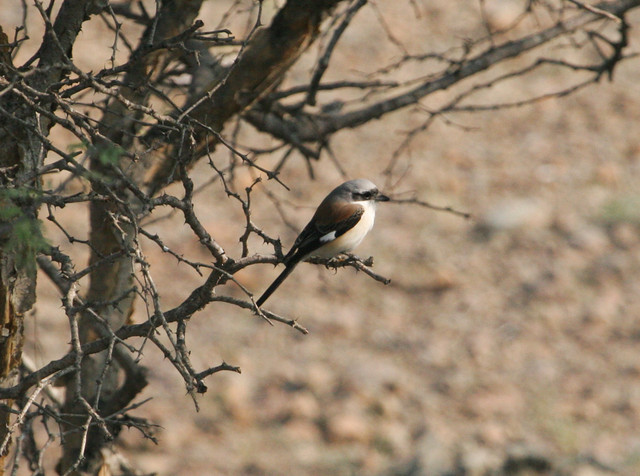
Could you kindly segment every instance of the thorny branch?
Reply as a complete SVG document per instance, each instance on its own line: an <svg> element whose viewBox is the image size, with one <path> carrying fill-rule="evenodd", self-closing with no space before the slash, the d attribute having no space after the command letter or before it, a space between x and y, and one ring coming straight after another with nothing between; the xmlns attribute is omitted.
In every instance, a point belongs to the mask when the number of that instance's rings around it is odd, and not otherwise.
<svg viewBox="0 0 640 476"><path fill-rule="evenodd" d="M627 12L640 6L640 0L621 0L592 4L576 0L533 2L504 29L487 28L485 37L460 42L440 52L416 51L400 42L380 7L360 0L287 1L269 22L258 1L247 12L248 33L240 35L221 26L211 29L197 18L201 2L156 2L157 11L147 11L141 3L109 4L94 12L100 2L90 2L77 10L67 1L56 15L36 1L37 18L47 30L46 41L34 56L17 65L18 52L28 40L26 23L16 30L14 41L0 39L0 146L5 156L31 150L28 142L10 149L11 131L19 131L36 143L45 161L18 175L16 164L0 162L0 237L4 242L44 205L48 222L63 240L48 244L37 227L20 251L37 255L38 266L58 287L70 333L70 347L42 367L24 372L18 382L0 387L0 397L14 417L0 444L0 454L16 439L15 470L21 455L41 469L44 450L61 435L79 434L80 446L65 470L83 469L95 453L96 438L115 439L122 424L137 428L151 439L150 424L129 414L144 402L132 403L147 383L146 371L139 365L145 345L155 345L177 371L197 407L197 394L206 392L205 378L222 371L240 372L240 368L225 362L200 370L193 364L189 336L189 319L206 308L206 317L225 315L219 308L226 305L271 323L279 322L307 335L308 331L297 320L255 307L252 291L238 273L261 264L279 264L284 247L261 222L265 197L273 216L279 215L285 227L293 228L288 215L292 204L277 197L269 187L275 181L288 190L286 176L301 155L311 177L327 155L342 176L349 163L331 149L332 135L404 109L423 116L402 138L385 171L388 184L402 183L398 165L416 137L438 120L451 125L455 114L518 107L549 98L565 96L613 75L618 63L637 56L627 51L630 43ZM332 63L343 54L342 44L365 8L372 8L382 31L379 40L391 43L400 56L370 67L370 72L343 72L335 79ZM90 72L79 67L72 54L76 34L91 15L98 13L113 36L103 67ZM163 259L175 260L193 270L195 284L178 305L168 309L152 272L155 259L145 245L150 243ZM550 68L570 73L568 82L553 90L510 101L483 102L476 99L502 85ZM35 407L41 420L70 425L48 388L57 380L66 382L67 399L83 412L79 420L57 433L47 427L48 441L37 450L25 450ZM193 258L194 251L157 226L159 208L181 218L205 258ZM391 280L372 271L373 259L347 258L309 261L332 268L351 267L386 285ZM285 73L318 41L314 64L303 81L291 82ZM202 214L204 206L231 210L238 218L235 223L213 223ZM412 204L469 218L471 214L412 197L392 201L402 205ZM66 208L83 213L92 210L88 229L79 232L61 210ZM533 31L524 29L523 19L546 8L549 20ZM269 136L267 145L247 144L246 124ZM91 252L91 262L78 266L75 249ZM90 378L82 373L91 357L101 355ZM76 143L68 144L49 132L63 129ZM449 96L435 106L426 103L433 94L446 92ZM558 52L536 53L541 46L556 42ZM239 236L240 251L227 244L227 235ZM90 278L94 289L105 289L102 294L83 293ZM268 254L256 252L256 239L270 247ZM133 24L145 25L145 32L136 40ZM207 163L195 173L196 163L205 156ZM507 60L518 57L526 59L512 66ZM50 410L37 400L41 397L49 400ZM135 297L144 310L134 312ZM112 372L125 377L111 382ZM478 20L489 26L483 12ZM405 70L420 71L409 78Z"/></svg>

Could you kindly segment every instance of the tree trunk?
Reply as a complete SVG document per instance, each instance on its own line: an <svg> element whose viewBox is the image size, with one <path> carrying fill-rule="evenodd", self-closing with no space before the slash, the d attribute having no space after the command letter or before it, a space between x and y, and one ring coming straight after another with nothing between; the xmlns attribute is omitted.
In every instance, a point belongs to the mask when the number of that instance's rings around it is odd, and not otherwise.
<svg viewBox="0 0 640 476"><path fill-rule="evenodd" d="M29 182L24 178L32 175L42 160L42 151L38 142L21 127L17 127L0 117L0 167L5 172L0 184L0 374L0 387L8 387L17 383L22 354L24 319L25 314L35 303L36 269L35 256L42 242L38 240L39 232L39 225L36 219L36 209L21 192L20 188L7 189L7 184L14 181L23 182L32 187L38 187L37 182ZM9 448L5 443L10 436L11 411L14 401L5 400L0 403L0 445ZM24 120L35 126L36 122L35 114L30 117L19 106L8 97L2 104L3 108L23 113ZM0 473L1 475L8 449L0 457Z"/></svg>

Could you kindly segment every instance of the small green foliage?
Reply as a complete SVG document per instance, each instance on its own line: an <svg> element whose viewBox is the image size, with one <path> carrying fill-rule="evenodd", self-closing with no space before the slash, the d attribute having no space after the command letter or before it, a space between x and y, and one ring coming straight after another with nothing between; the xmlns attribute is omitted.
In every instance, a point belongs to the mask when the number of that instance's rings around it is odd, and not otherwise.
<svg viewBox="0 0 640 476"><path fill-rule="evenodd" d="M22 216L14 222L8 240L4 243L3 250L5 255L11 255L16 266L20 268L27 267L31 271L35 271L35 265L34 256L50 247L42 233L42 225L41 221L33 218Z"/></svg>
<svg viewBox="0 0 640 476"><path fill-rule="evenodd" d="M80 151L90 152L92 156L96 157L101 164L106 165L117 165L121 156L125 152L123 148L114 144L104 144L97 146L93 146L89 143L85 141L75 143L68 146L68 150L71 152Z"/></svg>
<svg viewBox="0 0 640 476"><path fill-rule="evenodd" d="M73 143L69 145L68 144L67 150L70 152L75 152L79 150L81 151L85 151L89 149L90 144L86 141L82 141L82 142Z"/></svg>
<svg viewBox="0 0 640 476"><path fill-rule="evenodd" d="M35 272L35 255L50 247L42 233L42 223L30 214L28 202L37 195L37 191L27 188L20 188L16 189L5 189L0 191L0 220L5 231L1 237L0 245L3 255L11 257L18 268L26 267L31 272ZM27 205L21 206L21 201Z"/></svg>
<svg viewBox="0 0 640 476"><path fill-rule="evenodd" d="M106 165L117 165L119 161L120 157L124 152L124 149L118 146L114 145L107 145L96 150L96 155L101 164Z"/></svg>
<svg viewBox="0 0 640 476"><path fill-rule="evenodd" d="M0 200L4 201L7 200L21 200L32 199L42 194L39 191L32 188L26 187L21 187L17 188L9 188L0 190Z"/></svg>
<svg viewBox="0 0 640 476"><path fill-rule="evenodd" d="M8 221L13 219L17 217L21 214L21 209L10 201L4 200L0 200L0 221Z"/></svg>

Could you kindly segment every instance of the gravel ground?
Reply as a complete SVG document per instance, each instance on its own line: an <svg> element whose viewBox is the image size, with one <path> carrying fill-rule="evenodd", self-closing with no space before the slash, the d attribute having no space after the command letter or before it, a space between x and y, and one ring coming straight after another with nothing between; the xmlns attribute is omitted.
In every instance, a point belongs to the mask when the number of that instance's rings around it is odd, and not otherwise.
<svg viewBox="0 0 640 476"><path fill-rule="evenodd" d="M268 309L298 319L311 333L305 336L280 324L275 326L219 303L192 317L187 331L195 366L204 367L224 361L242 367L242 374L212 376L197 413L179 378L157 351L147 345L144 359L151 372L150 384L142 396L154 398L134 413L159 423L157 446L130 429L123 437L123 451L137 467L164 475L404 475L567 474L583 476L640 474L640 81L640 60L622 63L612 83L604 82L561 100L548 100L523 108L450 117L454 125L436 121L401 157L398 168L407 172L393 188L382 173L406 132L425 118L419 111L405 112L336 137L332 148L350 177L366 176L397 197L416 190L422 199L471 212L471 220L410 205L382 204L372 233L357 251L362 256L375 256L375 270L393 281L387 287L351 270L330 271L304 263L268 302ZM479 31L464 8L454 11L442 0L405 30L402 10L382 10L391 29L414 52L441 49ZM273 183L264 186L284 200L288 218L301 229L324 194L342 180L333 164L326 157L317 165L318 179L310 182L301 163L293 165L282 177L293 189L289 194ZM26 352L41 362L64 351L69 338L57 295L44 277L39 284L40 299L29 327ZM213 187L199 195L198 212L211 233L234 255L242 232L241 211ZM201 280L148 243L145 248L166 307L178 302ZM380 27L364 12L357 34L344 38L353 54L340 58L330 78L399 52L376 48ZM154 225L169 246L193 259L209 259L177 217ZM498 102L526 96L563 82L567 76L557 73L511 82L486 97ZM255 201L254 221L289 246L295 237L259 189ZM239 280L259 294L279 270L266 265L240 274ZM85 238L86 216L76 210L63 210L61 217L73 233ZM203 163L196 172L202 183L214 174ZM290 76L306 72L313 55ZM268 252L269 248L255 241L255 251ZM496 21L509 9L495 11ZM224 292L240 296L230 285ZM256 140L245 130L245 140Z"/></svg>

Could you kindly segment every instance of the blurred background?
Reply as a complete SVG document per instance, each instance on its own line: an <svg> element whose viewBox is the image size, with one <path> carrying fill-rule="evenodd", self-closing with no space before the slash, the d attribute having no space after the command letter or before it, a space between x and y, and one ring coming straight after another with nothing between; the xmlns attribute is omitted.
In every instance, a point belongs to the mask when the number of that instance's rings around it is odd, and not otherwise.
<svg viewBox="0 0 640 476"><path fill-rule="evenodd" d="M367 177L393 198L412 197L471 213L471 220L411 204L381 203L374 228L356 254L375 257L374 271L392 280L387 287L352 269L331 270L302 263L264 307L296 320L310 332L307 336L278 323L273 327L251 313L217 302L192 317L186 333L195 367L215 366L222 360L242 368L242 374L216 374L208 379L208 393L199 396L197 413L180 377L153 346L145 346L143 363L150 369L150 383L139 400L153 398L134 412L157 423L157 446L134 430L125 433L121 450L140 470L166 475L251 474L333 475L568 474L583 476L640 473L640 59L621 62L611 83L606 79L565 98L552 98L522 107L442 116L400 152L389 174L390 162L410 131L425 120L424 112L452 98L444 91L415 107L336 135L330 145L340 168L326 155L313 165L316 177L311 180L304 159L292 155L281 176L291 192L269 180L255 189L252 220L288 248L324 196L346 178ZM367 76L409 52L444 51L484 34L478 2L430 2L379 2L357 14L326 76L328 80ZM242 211L217 184L207 185L216 174L203 160L193 174L198 186L196 210L207 229L233 257L239 255L244 222ZM39 366L67 351L69 331L56 288L42 275L38 285L39 300L28 323L25 353ZM153 244L142 243L166 309L182 301L202 279L193 270L169 258ZM572 71L544 70L540 74L516 78L482 94L487 104L511 102L558 89L571 79ZM192 260L211 260L179 216L158 214L148 229L159 233L167 246ZM88 69L102 67L110 54L111 36L98 18L87 25L74 52L75 61ZM258 296L281 269L265 265L252 267L236 277ZM522 2L486 2L485 19L498 27L522 11ZM69 206L58 218L75 237L87 238L88 210ZM286 78L291 83L308 74L318 57L315 49L302 58ZM215 26L231 2L208 2L199 18ZM48 225L47 236L84 264L87 250L74 250L58 229ZM270 147L269 139L244 126L237 139L254 147ZM234 184L239 190L253 182L255 171L237 172ZM228 26L240 37L250 24L240 15ZM3 6L0 19L5 26L20 20ZM632 13L630 34L637 43L640 15ZM254 239L251 252L273 253L270 247ZM408 65L402 75L418 76L419 66ZM232 284L218 290L242 298ZM269 196L281 200L283 212L279 214ZM134 320L145 319L141 302ZM264 2L267 15L279 5ZM273 167L280 157L260 159ZM380 39L390 32L398 44ZM37 23L29 33L39 39Z"/></svg>

